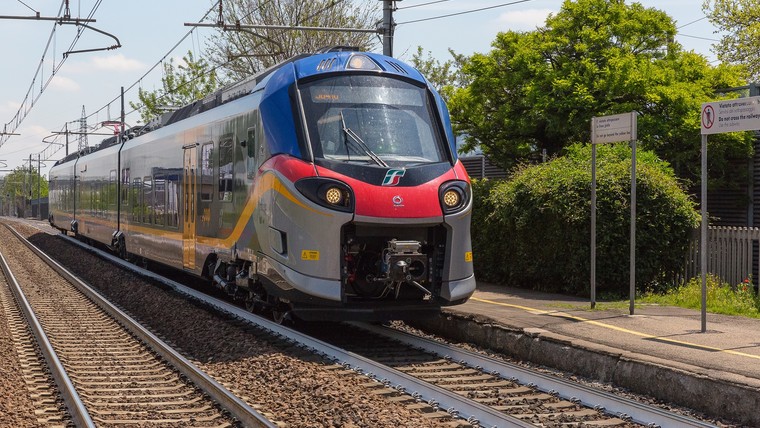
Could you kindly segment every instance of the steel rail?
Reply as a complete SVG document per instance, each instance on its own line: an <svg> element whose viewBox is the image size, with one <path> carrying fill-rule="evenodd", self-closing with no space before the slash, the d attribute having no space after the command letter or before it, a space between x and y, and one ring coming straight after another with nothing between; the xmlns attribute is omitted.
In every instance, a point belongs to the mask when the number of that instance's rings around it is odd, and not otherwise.
<svg viewBox="0 0 760 428"><path fill-rule="evenodd" d="M270 421L265 417L204 372L152 333L146 329L121 310L113 305L93 289L22 236L12 227L6 224L5 226L31 250L57 272L69 281L81 292L133 334L145 342L147 346L171 364L203 391L213 400L228 411L246 427L276 428L278 425ZM72 239L71 241L80 245L84 245Z"/></svg>
<svg viewBox="0 0 760 428"><path fill-rule="evenodd" d="M277 336L323 357L334 361L387 385L396 385L395 389L402 393L408 393L428 403L437 404L439 408L448 412L454 417L477 422L483 427L515 427L524 428L536 426L518 418L498 411L452 392L418 379L394 369L289 328L275 323L224 301L220 300L149 271L136 266L112 255L86 245L69 236L57 235L62 238L100 257L108 260L140 275L161 283L181 293L268 331Z"/></svg>
<svg viewBox="0 0 760 428"><path fill-rule="evenodd" d="M41 325L10 268L4 256L0 252L0 264L10 288L31 330L35 337L40 350L46 361L47 365L71 416L77 427L95 428L95 425L77 391L51 344Z"/></svg>
<svg viewBox="0 0 760 428"><path fill-rule="evenodd" d="M394 329L386 327L380 327L362 323L348 323L354 326L371 332L452 360L505 378L515 378L525 384L533 384L545 392L555 391L567 400L579 400L583 405L591 407L600 406L605 408L605 412L623 418L630 417L632 421L649 426L657 425L661 427L674 428L701 427L716 427L711 424L622 398L611 394L558 378L538 373L501 361Z"/></svg>

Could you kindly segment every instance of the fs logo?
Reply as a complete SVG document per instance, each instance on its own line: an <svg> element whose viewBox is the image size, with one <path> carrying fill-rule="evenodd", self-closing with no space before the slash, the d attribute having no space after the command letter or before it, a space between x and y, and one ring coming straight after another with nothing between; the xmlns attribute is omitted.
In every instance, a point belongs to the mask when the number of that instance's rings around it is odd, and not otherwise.
<svg viewBox="0 0 760 428"><path fill-rule="evenodd" d="M391 169L387 171L387 172L382 182L381 186L395 186L399 184L401 177L403 177L405 173L405 169Z"/></svg>

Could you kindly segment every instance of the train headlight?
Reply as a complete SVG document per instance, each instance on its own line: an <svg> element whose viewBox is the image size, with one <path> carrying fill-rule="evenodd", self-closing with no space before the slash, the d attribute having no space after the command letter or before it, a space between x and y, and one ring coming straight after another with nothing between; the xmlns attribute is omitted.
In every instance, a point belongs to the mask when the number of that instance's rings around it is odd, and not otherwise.
<svg viewBox="0 0 760 428"><path fill-rule="evenodd" d="M362 54L356 54L351 57L348 62L346 66L347 69L366 70L380 70L379 66L371 59L367 56Z"/></svg>
<svg viewBox="0 0 760 428"><path fill-rule="evenodd" d="M450 208L454 208L458 206L461 202L461 198L460 193L452 189L449 189L444 193L443 198L443 202L446 207Z"/></svg>
<svg viewBox="0 0 760 428"><path fill-rule="evenodd" d="M444 183L439 190L439 196L442 209L444 214L452 214L461 211L468 205L470 198L470 187L468 182L456 180Z"/></svg>
<svg viewBox="0 0 760 428"><path fill-rule="evenodd" d="M343 200L344 198L344 194L341 190L336 187L329 187L325 193L325 198L327 202L333 205L342 205Z"/></svg>
<svg viewBox="0 0 760 428"><path fill-rule="evenodd" d="M295 185L299 192L314 203L329 209L346 212L353 212L354 208L353 193L352 189L346 184L337 180L319 177L309 177L298 180Z"/></svg>

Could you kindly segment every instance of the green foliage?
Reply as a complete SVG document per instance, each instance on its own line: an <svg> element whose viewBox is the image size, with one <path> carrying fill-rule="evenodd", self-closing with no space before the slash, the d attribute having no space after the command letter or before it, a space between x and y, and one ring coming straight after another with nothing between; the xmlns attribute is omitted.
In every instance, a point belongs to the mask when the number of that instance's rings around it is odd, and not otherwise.
<svg viewBox="0 0 760 428"><path fill-rule="evenodd" d="M216 90L219 86L216 72L204 58L195 59L192 52L188 51L183 58L184 63L175 67L173 58L167 63L163 63L164 71L161 90L148 91L140 88L138 95L140 104L130 102L131 108L139 110L143 121L146 123L155 118L169 109L178 108L202 98Z"/></svg>
<svg viewBox="0 0 760 428"><path fill-rule="evenodd" d="M702 8L712 24L720 31L724 33L719 43L714 46L715 52L720 60L728 63L745 65L753 80L760 80L760 45L758 37L760 33L760 0L704 0Z"/></svg>
<svg viewBox="0 0 760 428"><path fill-rule="evenodd" d="M424 53L422 46L418 46L417 51L413 56L410 62L431 84L441 95L447 101L452 95L457 87L461 87L465 86L464 76L461 72L461 66L466 59L464 55L456 54L452 49L448 49L453 59L442 62L432 57L431 52Z"/></svg>
<svg viewBox="0 0 760 428"><path fill-rule="evenodd" d="M10 200L16 206L17 212L22 212L28 200L33 199L37 199L39 189L39 197L44 198L48 196L49 190L47 178L40 175L38 171L33 167L30 171L29 167L19 166L2 179L2 190L0 190L0 198L6 201Z"/></svg>
<svg viewBox="0 0 760 428"><path fill-rule="evenodd" d="M539 165L519 167L508 182L474 182L475 211L472 229L476 273L482 279L502 282L517 286L528 286L547 291L587 294L590 275L590 218L591 150L589 146L575 145L568 148L568 155ZM698 225L699 217L690 201L674 177L672 169L652 152L637 151L637 287L659 290L668 286L670 278L681 270L691 231ZM630 147L618 144L598 147L597 162L597 290L601 293L627 293L629 280L630 168Z"/></svg>
<svg viewBox="0 0 760 428"><path fill-rule="evenodd" d="M760 300L751 283L744 283L734 286L721 282L719 277L708 275L706 284L707 298L707 311L720 314L737 315L760 318ZM701 301L702 289L701 278L697 277L690 280L685 284L665 294L649 293L638 299L638 303L651 303L697 309L701 309Z"/></svg>
<svg viewBox="0 0 760 428"><path fill-rule="evenodd" d="M545 148L549 155L563 154L566 147L574 143L590 141L590 125L592 117L634 111L640 112L638 136L643 147L652 150L672 165L679 177L695 182L698 177L701 103L716 98L715 89L740 85L744 82L741 68L722 65L713 67L700 55L682 50L681 46L673 41L676 30L673 20L663 12L637 3L627 4L622 0L566 0L558 14L548 17L545 27L529 32L508 31L498 34L488 54L475 54L463 61L462 72L469 85L456 90L449 101L455 131L468 135L466 151L478 144L485 154L506 169L524 162L538 159ZM728 177L726 158L746 157L751 153L751 137L748 133L726 134L711 140L711 172L716 177Z"/></svg>

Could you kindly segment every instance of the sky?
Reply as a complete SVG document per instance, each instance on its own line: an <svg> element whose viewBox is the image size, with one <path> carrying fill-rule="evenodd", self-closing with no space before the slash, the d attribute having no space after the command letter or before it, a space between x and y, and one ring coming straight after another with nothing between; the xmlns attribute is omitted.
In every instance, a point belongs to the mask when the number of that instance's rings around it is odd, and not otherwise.
<svg viewBox="0 0 760 428"><path fill-rule="evenodd" d="M0 147L0 175L24 163L31 155L36 169L39 154L43 176L65 152L61 144L48 145L47 141L64 142L64 137L55 135L68 123L69 130L78 130L83 106L90 125L109 120L117 120L120 113L119 88L125 87L127 103L136 100L138 88L153 90L160 87L161 61L182 57L187 51L202 52L206 38L215 34L213 29L199 28L187 36L191 29L183 24L199 21L215 2L211 0L135 0L128 2L112 0L69 0L71 17L86 18L95 5L94 22L87 24L98 31L84 30L74 50L93 49L115 45L117 40L102 33L109 33L122 44L119 49L71 54L63 58L78 30L72 25L56 26L52 21L0 19L0 50L4 64L0 65L0 132L11 132L19 108L23 119L9 138ZM441 62L450 59L449 47L459 54L487 53L498 31L529 31L541 26L548 15L559 11L563 0L403 0L397 2L394 57L408 61L420 46ZM720 38L702 12L702 0L639 0L645 7L655 7L669 14L680 28L676 39L684 48L704 55L713 62L712 44ZM52 0L3 0L0 4L0 17L25 16L57 17L64 2ZM69 151L77 150L78 136L70 136ZM134 126L140 117L136 113L127 117L126 122ZM89 136L89 145L97 144L103 136ZM378 15L381 16L382 2L377 0ZM430 19L451 14L455 16ZM483 8L488 10L465 13ZM42 71L33 79L39 67Z"/></svg>

